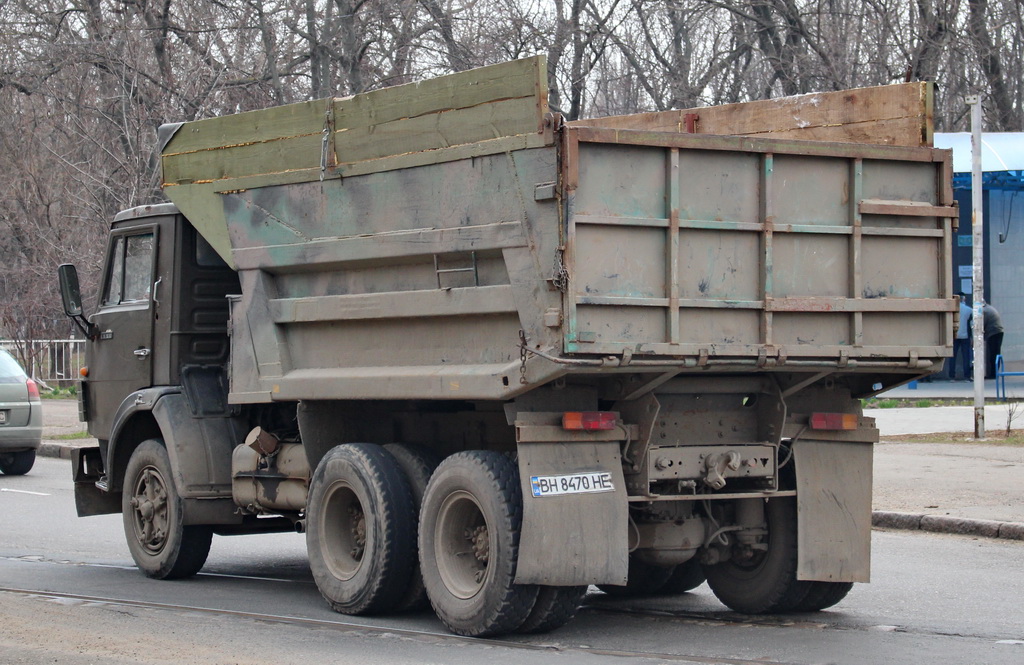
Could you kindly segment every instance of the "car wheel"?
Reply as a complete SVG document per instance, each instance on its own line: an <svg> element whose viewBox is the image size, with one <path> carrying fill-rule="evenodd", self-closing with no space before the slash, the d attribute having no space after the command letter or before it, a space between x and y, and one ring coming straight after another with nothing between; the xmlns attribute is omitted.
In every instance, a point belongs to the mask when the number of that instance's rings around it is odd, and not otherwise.
<svg viewBox="0 0 1024 665"><path fill-rule="evenodd" d="M30 471L34 464L36 457L36 450L29 450L23 451L0 454L0 471L6 475L24 475Z"/></svg>

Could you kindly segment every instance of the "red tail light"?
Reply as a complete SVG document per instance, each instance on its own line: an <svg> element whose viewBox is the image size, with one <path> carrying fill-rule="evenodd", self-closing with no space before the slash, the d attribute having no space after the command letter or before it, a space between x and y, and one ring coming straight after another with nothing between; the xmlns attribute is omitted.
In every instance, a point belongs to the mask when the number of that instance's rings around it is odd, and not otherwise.
<svg viewBox="0 0 1024 665"><path fill-rule="evenodd" d="M859 417L855 414L843 413L831 413L820 412L810 414L809 427L814 430L857 430Z"/></svg>
<svg viewBox="0 0 1024 665"><path fill-rule="evenodd" d="M565 412L563 415L562 425L564 430L582 430L586 431L607 430L615 429L618 418L618 414L614 412Z"/></svg>
<svg viewBox="0 0 1024 665"><path fill-rule="evenodd" d="M26 379L26 384L28 395L30 401L40 401L40 394L38 386L35 381L30 378Z"/></svg>

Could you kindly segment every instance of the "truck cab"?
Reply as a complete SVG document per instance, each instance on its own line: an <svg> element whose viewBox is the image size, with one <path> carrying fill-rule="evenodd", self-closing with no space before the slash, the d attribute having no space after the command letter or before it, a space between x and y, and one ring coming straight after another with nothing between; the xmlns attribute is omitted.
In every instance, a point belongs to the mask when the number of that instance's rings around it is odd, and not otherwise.
<svg viewBox="0 0 1024 665"><path fill-rule="evenodd" d="M196 386L193 400L198 413L226 414L226 390L220 391L229 354L227 295L240 292L239 279L172 203L136 207L117 214L111 226L95 312L87 318L79 314L88 339L80 398L81 418L87 422L90 434L100 441L99 458L92 466L83 461L80 475L91 479L98 469L114 471L112 491L118 487L117 469L123 469L132 450L121 447L117 460L111 459L119 435L131 431L134 442L160 433L147 412L152 409L156 392L179 391L184 381ZM98 479L101 485L112 479L105 473ZM91 483L82 482L78 489L88 488ZM121 510L111 505L103 512Z"/></svg>

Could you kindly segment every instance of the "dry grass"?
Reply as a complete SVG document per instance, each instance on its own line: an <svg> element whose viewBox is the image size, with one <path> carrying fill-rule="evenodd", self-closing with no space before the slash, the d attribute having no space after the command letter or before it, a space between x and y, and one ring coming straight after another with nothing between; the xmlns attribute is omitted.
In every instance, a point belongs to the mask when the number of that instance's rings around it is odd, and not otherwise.
<svg viewBox="0 0 1024 665"><path fill-rule="evenodd" d="M1024 446L1024 429L1014 429L1008 437L1004 427L992 427L990 422L986 428L986 438L982 440L975 439L973 432L955 432L920 434L890 435L882 437L881 441L887 443L898 443L902 442L915 443L946 443L969 444L975 443L987 445Z"/></svg>

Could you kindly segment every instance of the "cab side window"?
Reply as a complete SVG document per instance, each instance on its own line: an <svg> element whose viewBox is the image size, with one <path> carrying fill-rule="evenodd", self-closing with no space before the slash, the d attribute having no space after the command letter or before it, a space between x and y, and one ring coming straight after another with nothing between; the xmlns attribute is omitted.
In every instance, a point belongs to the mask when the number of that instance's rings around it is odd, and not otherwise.
<svg viewBox="0 0 1024 665"><path fill-rule="evenodd" d="M149 298L151 287L154 246L154 236L152 232L117 237L114 242L103 300L103 305L113 305L126 302L143 301Z"/></svg>

